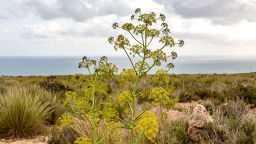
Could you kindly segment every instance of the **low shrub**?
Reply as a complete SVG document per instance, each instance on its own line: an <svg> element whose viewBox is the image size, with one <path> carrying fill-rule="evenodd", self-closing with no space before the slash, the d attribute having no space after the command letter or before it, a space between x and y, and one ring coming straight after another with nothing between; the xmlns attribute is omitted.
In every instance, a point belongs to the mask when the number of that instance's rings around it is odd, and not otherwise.
<svg viewBox="0 0 256 144"><path fill-rule="evenodd" d="M6 88L5 87L0 85L0 94L4 94L6 92Z"/></svg>
<svg viewBox="0 0 256 144"><path fill-rule="evenodd" d="M215 106L213 102L208 100L207 100L202 103L202 104L206 109L209 113L211 115L212 115L215 108Z"/></svg>
<svg viewBox="0 0 256 144"><path fill-rule="evenodd" d="M191 92L193 91L182 91L179 95L179 102L189 102L195 100L199 100L200 98L198 96L194 95L195 94Z"/></svg>
<svg viewBox="0 0 256 144"><path fill-rule="evenodd" d="M189 143L189 138L187 130L188 128L188 122L182 121L176 121L168 124L166 128L162 127L162 131L160 128L160 133L162 133L159 138L159 135L157 138L158 143L165 144L185 144Z"/></svg>
<svg viewBox="0 0 256 144"><path fill-rule="evenodd" d="M39 83L39 86L45 90L53 93L63 93L63 94L67 91L71 91L72 89L67 86L66 86L60 82L57 82L59 81L52 79L54 78L48 78L48 79Z"/></svg>
<svg viewBox="0 0 256 144"><path fill-rule="evenodd" d="M254 142L256 131L256 121L255 117L250 117L248 114L248 106L246 106L244 102L240 100L236 100L238 101L230 101L226 104L219 105L215 110L214 109L213 116L214 122L210 124L205 127L205 134L206 142L209 143L217 144L222 143L227 144L231 143L244 144L253 144Z"/></svg>
<svg viewBox="0 0 256 144"><path fill-rule="evenodd" d="M232 88L226 91L226 95L227 95L229 99L243 99L247 104L251 104L254 108L256 105L256 87L252 85L244 85L240 84L235 87L232 87Z"/></svg>
<svg viewBox="0 0 256 144"><path fill-rule="evenodd" d="M36 96L32 96L28 89L14 87L16 88L11 88L7 90L6 94L0 96L0 135L4 136L13 137L25 137L30 136L43 132L44 124L46 119L48 118L51 111L51 107L46 103L42 103L40 100L39 96L35 95Z"/></svg>
<svg viewBox="0 0 256 144"><path fill-rule="evenodd" d="M74 143L76 139L80 137L79 134L78 134L73 130L69 128L65 127L61 128L57 127L54 127L51 132L51 136L48 142L48 144L70 144Z"/></svg>

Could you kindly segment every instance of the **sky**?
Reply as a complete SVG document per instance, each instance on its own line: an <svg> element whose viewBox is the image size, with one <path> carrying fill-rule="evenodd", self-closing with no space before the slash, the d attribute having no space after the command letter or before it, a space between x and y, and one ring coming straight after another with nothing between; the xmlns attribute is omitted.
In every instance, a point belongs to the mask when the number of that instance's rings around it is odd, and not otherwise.
<svg viewBox="0 0 256 144"><path fill-rule="evenodd" d="M96 56L104 55L109 56L123 55L119 52L116 52L107 40L109 36L116 34L112 28L112 24L115 22L123 23L129 21L130 16L136 8L140 7L143 12L148 12L152 11L165 14L173 37L176 39L182 39L186 42L183 48L176 48L179 55L200 56L206 56L210 55L215 56L221 55L234 56L256 56L256 0L0 0L0 56L81 56L83 55Z"/></svg>

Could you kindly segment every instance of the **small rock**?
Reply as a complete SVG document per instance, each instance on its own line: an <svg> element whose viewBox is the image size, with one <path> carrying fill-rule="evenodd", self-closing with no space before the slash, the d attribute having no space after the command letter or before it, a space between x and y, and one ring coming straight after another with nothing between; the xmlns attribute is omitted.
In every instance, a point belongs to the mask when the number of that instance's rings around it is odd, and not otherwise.
<svg viewBox="0 0 256 144"><path fill-rule="evenodd" d="M188 130L189 138L193 141L199 141L201 139L202 135L202 131L206 124L212 123L213 121L212 117L209 114L204 106L200 104L198 104L194 109L192 114L192 118L189 121L189 126Z"/></svg>

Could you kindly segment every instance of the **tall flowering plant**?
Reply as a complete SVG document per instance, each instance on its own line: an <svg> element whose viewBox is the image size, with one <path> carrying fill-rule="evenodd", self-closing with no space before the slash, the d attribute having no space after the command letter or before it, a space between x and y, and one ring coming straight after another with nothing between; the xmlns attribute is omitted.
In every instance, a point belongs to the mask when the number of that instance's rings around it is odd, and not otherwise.
<svg viewBox="0 0 256 144"><path fill-rule="evenodd" d="M167 105L173 103L173 99L170 98L170 91L166 89L164 85L168 84L168 71L175 66L171 61L177 58L177 53L173 49L177 44L180 48L184 45L184 41L182 40L175 41L171 35L171 32L167 23L166 22L166 18L164 14L157 15L153 12L147 13L142 13L139 7L132 16L131 14L131 22L122 24L114 23L113 25L113 29L123 31L127 35L121 34L116 37L109 37L108 42L112 44L115 50L122 50L126 55L131 65L132 69L123 69L119 76L120 86L129 85L127 89L121 93L118 98L120 105L125 108L125 112L130 113L130 119L126 121L122 121L123 125L123 128L129 129L131 134L131 144L139 143L140 140L145 137L153 142L153 139L156 135L158 131L158 127L155 115L149 111L152 106L157 105ZM159 70L156 75L152 78L152 82L158 86L148 91L149 95L146 95L151 103L152 104L141 112L140 113L137 106L138 98L145 96L145 90L147 94L148 89L146 89L139 91L138 87L140 80L148 74L148 72L154 68L158 68L166 63L166 70ZM157 43L153 45L154 39Z"/></svg>
<svg viewBox="0 0 256 144"><path fill-rule="evenodd" d="M98 61L94 60L84 57L79 64L79 68L84 68L88 74L86 80L79 80L79 75L74 78L79 82L81 82L80 89L83 92L67 92L64 102L72 111L72 114L68 113L62 115L59 120L60 124L64 126L68 127L72 129L81 136L81 137L76 140L75 143L80 144L97 144L102 143L102 136L98 136L99 127L102 122L107 123L111 125L113 120L117 119L117 113L114 107L113 103L111 103L112 97L111 91L110 93L108 83L112 78L116 76L118 69L114 64L108 62L108 58L104 56ZM76 126L80 123L86 128L89 130L80 129Z"/></svg>

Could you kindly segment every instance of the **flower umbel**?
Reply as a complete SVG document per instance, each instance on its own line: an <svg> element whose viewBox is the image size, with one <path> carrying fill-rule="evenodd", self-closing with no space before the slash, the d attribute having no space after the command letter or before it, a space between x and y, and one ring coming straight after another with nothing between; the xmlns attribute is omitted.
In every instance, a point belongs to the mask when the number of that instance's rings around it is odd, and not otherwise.
<svg viewBox="0 0 256 144"><path fill-rule="evenodd" d="M149 111L146 111L141 117L138 121L136 127L136 132L140 134L145 136L148 139L152 141L153 141L153 138L155 138L159 130L157 122L156 117L153 112Z"/></svg>
<svg viewBox="0 0 256 144"><path fill-rule="evenodd" d="M153 88L151 92L150 97L153 103L153 104L158 105L167 105L169 103L170 99L170 97L169 99L170 95L169 92L164 89L165 88L159 87L155 87L157 88Z"/></svg>

